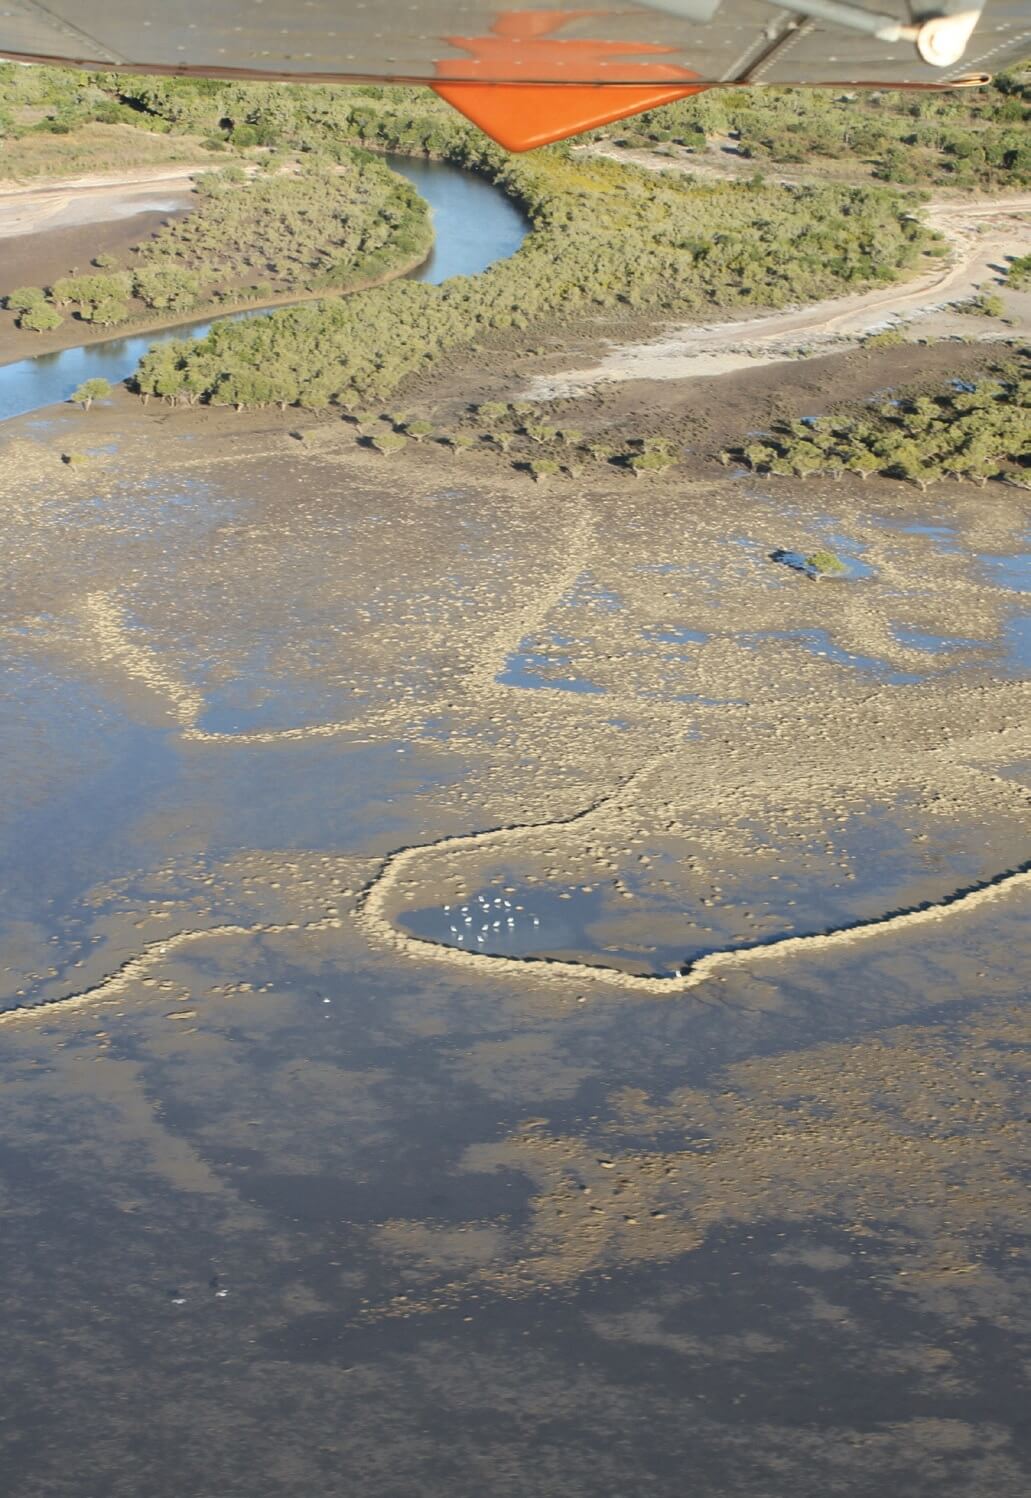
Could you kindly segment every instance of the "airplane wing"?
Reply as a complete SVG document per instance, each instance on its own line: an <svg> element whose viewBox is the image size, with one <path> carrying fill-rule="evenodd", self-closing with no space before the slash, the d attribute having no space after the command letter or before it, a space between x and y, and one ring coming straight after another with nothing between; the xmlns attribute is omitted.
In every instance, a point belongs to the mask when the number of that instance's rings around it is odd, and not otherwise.
<svg viewBox="0 0 1031 1498"><path fill-rule="evenodd" d="M32 0L0 0L0 55L13 59L138 72L300 82L372 81L428 84L511 150L527 149L710 87L777 84L847 87L948 87L987 81L991 73L1021 60L1031 49L1031 14L1026 0L793 0L789 8L767 0L651 0L650 4L508 10L488 0L414 0L389 6L381 0Z"/></svg>

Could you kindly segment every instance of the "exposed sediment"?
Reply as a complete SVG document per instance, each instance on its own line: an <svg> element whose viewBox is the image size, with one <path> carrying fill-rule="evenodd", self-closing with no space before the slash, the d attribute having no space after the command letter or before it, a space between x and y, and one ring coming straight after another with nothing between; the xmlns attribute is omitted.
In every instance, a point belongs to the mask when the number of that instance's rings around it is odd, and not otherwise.
<svg viewBox="0 0 1031 1498"><path fill-rule="evenodd" d="M128 992L166 959L187 948L208 939L278 935L299 931L314 932L337 928L342 924L338 917L302 923L258 923L250 925L226 924L169 933L146 944L138 954L126 960L114 971L88 987L74 993L0 1011L0 1025L63 1016L94 1005L113 1001Z"/></svg>
<svg viewBox="0 0 1031 1498"><path fill-rule="evenodd" d="M770 938L758 943L708 953L685 965L678 973L667 976L628 973L608 966L533 955L515 957L466 951L402 932L387 914L392 881L413 870L420 856L433 849L457 852L474 848L484 840L512 844L552 828L573 826L618 797L618 790L565 819L496 828L397 851L386 860L383 867L362 893L355 917L370 938L406 955L448 962L475 972L519 974L529 968L542 980L600 981L620 989L657 996L686 992L735 968L800 956L915 929L952 916L973 912L990 902L1031 887L1031 863L934 901L823 932Z"/></svg>
<svg viewBox="0 0 1031 1498"><path fill-rule="evenodd" d="M358 893L353 918L369 940L407 956L446 962L479 974L524 976L528 970L546 982L593 982L644 995L665 996L686 993L733 970L793 957L825 954L828 950L917 929L953 917L975 913L990 903L1031 888L1031 862L939 899L831 930L801 935L786 935L705 954L670 976L632 974L608 966L533 955L516 957L465 951L405 933L387 914L392 884L415 865L420 857L435 850L457 853L475 848L484 840L518 843L544 831L574 826L615 802L638 776L634 776L614 791L565 818L495 828L399 849L385 857L376 873ZM337 916L314 921L285 923L228 924L170 934L151 942L111 974L80 992L0 1012L0 1024L66 1013L121 996L165 958L206 938L249 937L339 929L343 921Z"/></svg>
<svg viewBox="0 0 1031 1498"><path fill-rule="evenodd" d="M1014 676L992 670L1013 596L985 581L977 563L891 527L892 512L870 487L858 503L841 485L817 495L876 565L877 583L823 590L786 576L767 559L775 541L804 541L806 519L748 483L722 479L587 495L564 485L549 496L517 478L483 480L466 465L459 489L444 489L432 459L412 454L409 504L391 514L391 560L363 510L378 506L379 476L400 474L328 429L314 452L301 454L287 436L262 435L263 467L290 474L299 494L286 527L278 507L227 542L179 552L187 531L137 539L135 504L149 491L144 447L110 459L88 479L45 463L41 444L19 440L22 483L38 481L75 526L93 487L109 495L108 547L133 547L132 573L99 553L94 586L80 595L52 551L44 560L63 597L50 613L14 620L7 642L36 656L50 648L118 695L140 684L162 704L173 742L226 756L264 746L284 752L318 741L480 757L451 798L448 834L404 843L385 858L357 902L356 927L373 946L473 973L555 984L590 982L641 994L684 994L736 971L917 929L1021 892L1029 876L1014 839L963 871L901 886L885 907L802 933L768 912L733 935L714 929L689 945L705 953L667 977L548 954L516 956L462 950L403 932L397 914L443 858L451 876L488 855L536 862L555 835L568 840L553 860L562 878L585 856L616 879L646 834L681 867L672 886L642 888L630 918L647 942L651 892L684 910L704 881L782 874L771 852L786 825L833 850L826 866L845 869L852 855L834 841L837 822L896 802L927 831L976 816L998 827L1020 816L1025 799L1017 782L1000 773L1021 752L1022 690ZM288 586L320 609L314 666L284 631L278 670L342 682L300 720L274 727L203 728L213 683L246 669L255 596L281 597ZM160 443L168 472L220 491L261 482L256 468L241 469L220 438L209 453ZM167 953L208 933L181 928L97 984L46 1004L48 1014L122 993ZM957 509L971 546L1003 548L1020 533L1020 501L1007 493L998 504ZM893 632L894 618L967 636L961 657L918 650ZM562 664L523 685L507 666L523 649ZM40 512L26 505L12 513L12 545L37 546ZM218 922L215 933L292 929ZM226 563L248 575L249 589L232 586ZM426 588L427 561L449 586ZM892 752L901 734L911 750Z"/></svg>

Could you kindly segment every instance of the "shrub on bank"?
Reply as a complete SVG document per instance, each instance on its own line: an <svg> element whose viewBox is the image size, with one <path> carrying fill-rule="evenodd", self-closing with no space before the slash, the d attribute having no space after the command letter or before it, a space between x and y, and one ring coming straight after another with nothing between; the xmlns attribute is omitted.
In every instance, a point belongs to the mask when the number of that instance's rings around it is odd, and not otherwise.
<svg viewBox="0 0 1031 1498"><path fill-rule="evenodd" d="M1001 298L996 295L988 293L982 293L967 301L959 304L956 310L969 315L989 317L1001 317L1005 309Z"/></svg>
<svg viewBox="0 0 1031 1498"><path fill-rule="evenodd" d="M64 320L57 310L48 303L42 302L23 311L17 319L17 326L22 329L37 332L51 331L62 325Z"/></svg>
<svg viewBox="0 0 1031 1498"><path fill-rule="evenodd" d="M974 388L960 387L958 382L926 392L904 393L894 401L844 410L816 420L778 423L765 437L732 452L731 456L758 471L804 478L814 473L838 476L849 471L865 479L874 474L911 481L923 489L946 478L968 479L983 485L991 478L1003 478L1026 487L1031 476L1031 384L1026 355L1020 362L997 369L978 379Z"/></svg>
<svg viewBox="0 0 1031 1498"><path fill-rule="evenodd" d="M73 402L80 404L88 411L95 400L106 399L112 395L112 386L107 379L100 377L92 377L81 383L69 398Z"/></svg>
<svg viewBox="0 0 1031 1498"><path fill-rule="evenodd" d="M13 291L5 297L5 305L10 310L21 313L29 311L46 303L46 291L40 287L23 287Z"/></svg>

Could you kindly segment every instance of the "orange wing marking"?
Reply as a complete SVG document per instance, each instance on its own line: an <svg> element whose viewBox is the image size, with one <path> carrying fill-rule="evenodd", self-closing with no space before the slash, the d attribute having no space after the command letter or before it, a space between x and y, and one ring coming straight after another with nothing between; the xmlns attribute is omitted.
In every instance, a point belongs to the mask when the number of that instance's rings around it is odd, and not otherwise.
<svg viewBox="0 0 1031 1498"><path fill-rule="evenodd" d="M526 151L702 91L705 86L687 82L698 75L669 62L613 61L631 54L665 55L674 49L645 42L560 39L552 35L570 21L598 11L511 11L498 16L488 36L475 38L447 37L446 42L469 53L469 58L437 61L437 78L456 80L431 84L435 91L507 150ZM641 79L642 87L624 86Z"/></svg>

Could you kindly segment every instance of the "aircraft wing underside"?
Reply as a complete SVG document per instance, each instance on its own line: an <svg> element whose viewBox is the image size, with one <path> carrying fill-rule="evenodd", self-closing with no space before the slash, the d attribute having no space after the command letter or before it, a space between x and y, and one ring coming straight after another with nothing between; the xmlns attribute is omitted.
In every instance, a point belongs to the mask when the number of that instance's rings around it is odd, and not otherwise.
<svg viewBox="0 0 1031 1498"><path fill-rule="evenodd" d="M429 84L507 145L521 149L708 87L734 83L851 86L955 86L1012 65L1031 51L1031 16L1025 0L939 0L862 0L800 0L789 10L763 0L653 0L653 5L505 10L487 0L420 0L391 5L375 0L131 0L0 0L0 56L109 69L321 82L363 79ZM564 95L559 125L549 124L553 100ZM499 102L507 124L492 130L490 116Z"/></svg>

